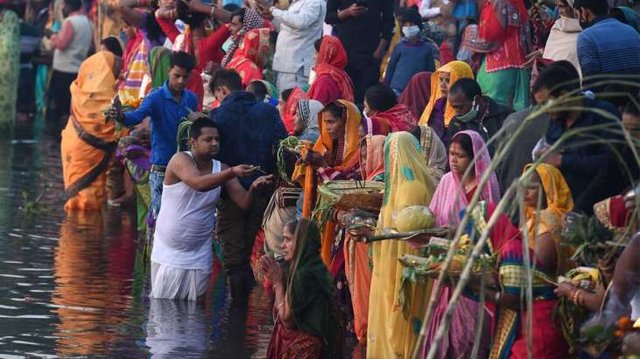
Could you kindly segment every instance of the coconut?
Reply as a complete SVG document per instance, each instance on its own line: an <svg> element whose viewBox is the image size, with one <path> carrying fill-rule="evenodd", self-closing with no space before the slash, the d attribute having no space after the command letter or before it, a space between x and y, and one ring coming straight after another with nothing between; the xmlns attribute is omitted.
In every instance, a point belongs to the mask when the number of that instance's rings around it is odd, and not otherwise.
<svg viewBox="0 0 640 359"><path fill-rule="evenodd" d="M435 217L428 207L424 206L410 206L401 210L396 217L395 221L396 223L396 229L400 232L406 232L417 231L432 228L435 224Z"/></svg>

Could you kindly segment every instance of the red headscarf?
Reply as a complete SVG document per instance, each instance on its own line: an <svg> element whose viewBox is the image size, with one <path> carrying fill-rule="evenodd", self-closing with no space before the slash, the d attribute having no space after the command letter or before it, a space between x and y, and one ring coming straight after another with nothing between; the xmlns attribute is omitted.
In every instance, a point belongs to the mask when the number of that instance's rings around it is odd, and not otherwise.
<svg viewBox="0 0 640 359"><path fill-rule="evenodd" d="M415 118L419 119L424 111L430 98L431 86L431 72L421 72L414 75L402 93L398 100L398 102L407 106Z"/></svg>
<svg viewBox="0 0 640 359"><path fill-rule="evenodd" d="M341 93L341 99L353 102L354 96L353 84L350 78L344 70L348 61L346 52L342 44L338 38L334 36L325 36L322 40L318 54L315 69L316 74L318 79L322 76L330 76L336 83ZM310 95L314 93L314 86L312 85L309 91Z"/></svg>
<svg viewBox="0 0 640 359"><path fill-rule="evenodd" d="M398 104L384 112L379 112L372 116L375 119L379 119L389 124L391 132L402 131L408 131L415 127L417 123L416 117L412 114L409 108L405 105L399 102Z"/></svg>
<svg viewBox="0 0 640 359"><path fill-rule="evenodd" d="M297 107L298 103L300 99L307 99L307 95L300 87L295 87L292 91L289 97L286 102L284 110L283 121L285 127L288 133L292 135L294 128L294 124Z"/></svg>
<svg viewBox="0 0 640 359"><path fill-rule="evenodd" d="M269 52L270 46L269 42L270 38L270 31L268 28L252 29L246 33L239 48L235 52L233 57L226 67L237 71L241 77L243 86L246 87L254 80L263 80L262 69L266 56Z"/></svg>

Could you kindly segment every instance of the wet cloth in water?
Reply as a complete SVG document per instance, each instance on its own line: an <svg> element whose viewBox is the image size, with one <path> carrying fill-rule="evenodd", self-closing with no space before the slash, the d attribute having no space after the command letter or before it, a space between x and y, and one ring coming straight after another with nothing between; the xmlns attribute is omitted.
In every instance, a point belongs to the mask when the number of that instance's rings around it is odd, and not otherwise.
<svg viewBox="0 0 640 359"><path fill-rule="evenodd" d="M164 183L162 197L163 205L160 210L154 236L154 244L151 256L152 268L152 280L150 297L155 298L180 299L194 300L205 293L213 261L212 243L215 224L215 206L220 196L221 191L219 187L206 192L199 192L182 182L169 185ZM221 169L221 162L213 160L212 173L218 173Z"/></svg>

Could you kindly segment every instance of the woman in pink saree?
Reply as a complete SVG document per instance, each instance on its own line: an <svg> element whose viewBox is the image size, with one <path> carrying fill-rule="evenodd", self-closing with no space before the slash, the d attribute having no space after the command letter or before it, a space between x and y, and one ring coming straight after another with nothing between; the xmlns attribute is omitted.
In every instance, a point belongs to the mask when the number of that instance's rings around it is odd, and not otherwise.
<svg viewBox="0 0 640 359"><path fill-rule="evenodd" d="M491 159L482 137L477 132L468 130L457 133L453 138L449 150L449 163L451 171L443 176L431 201L430 208L436 217L436 223L438 227L456 228L459 222L459 213L468 206L476 191L480 190L480 200L496 203L500 201L500 195L498 183L495 173L491 173L489 181L479 189L479 183L481 178L489 168ZM449 330L438 346L437 358L467 358L471 355L475 333L475 324L480 308L479 303L469 298L461 297L454 312ZM450 287L444 286L437 301L436 307L432 315L429 319L427 334L423 349L424 358L434 341L438 329L453 291ZM490 344L489 327L482 331L488 335L482 338L479 357L487 356ZM472 164L473 168L466 177L465 173Z"/></svg>

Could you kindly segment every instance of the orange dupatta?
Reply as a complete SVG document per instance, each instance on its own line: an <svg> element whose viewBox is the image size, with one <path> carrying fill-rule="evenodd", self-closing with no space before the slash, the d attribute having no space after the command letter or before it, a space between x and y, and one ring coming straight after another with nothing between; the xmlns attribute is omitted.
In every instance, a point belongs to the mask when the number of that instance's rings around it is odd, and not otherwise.
<svg viewBox="0 0 640 359"><path fill-rule="evenodd" d="M338 140L342 143L335 144L324 125L325 112L319 113L319 122L320 136L314 145L312 149L326 158L331 158L336 150L341 147L343 152L336 155L336 161L331 169L338 172L350 169L357 165L360 157L359 140L359 128L361 120L361 116L355 104L344 100L340 100L335 102L344 108L343 117L345 125L344 137ZM306 166L305 170L303 212L303 217L308 218L311 216L312 206L315 200L317 189L316 174L312 166ZM331 252L336 223L332 221L328 221L322 231L321 255L324 264L329 267L331 260Z"/></svg>

